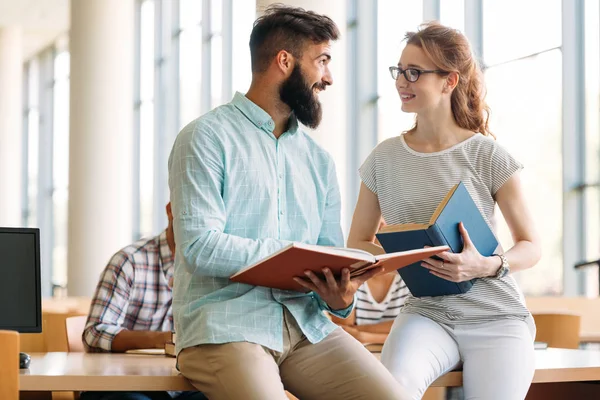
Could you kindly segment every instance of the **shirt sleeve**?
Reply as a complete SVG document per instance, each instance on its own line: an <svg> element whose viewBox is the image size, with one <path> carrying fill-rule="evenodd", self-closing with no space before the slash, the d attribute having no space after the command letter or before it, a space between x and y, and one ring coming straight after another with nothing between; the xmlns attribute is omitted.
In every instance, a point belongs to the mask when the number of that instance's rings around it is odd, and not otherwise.
<svg viewBox="0 0 600 400"><path fill-rule="evenodd" d="M327 303L324 302L319 296L315 294L316 299L317 298L320 308L339 318L345 319L345 318L349 317L355 305L356 301L356 294L354 297L352 302L347 308L340 310L332 310Z"/></svg>
<svg viewBox="0 0 600 400"><path fill-rule="evenodd" d="M518 161L503 147L496 142L492 150L491 161L491 192L494 197L497 192L504 184L509 179L517 172L523 169L523 165Z"/></svg>
<svg viewBox="0 0 600 400"><path fill-rule="evenodd" d="M376 169L376 154L377 148L375 148L369 155L359 169L359 174L362 181L373 193L378 194L377 190Z"/></svg>
<svg viewBox="0 0 600 400"><path fill-rule="evenodd" d="M317 244L325 246L343 247L344 243L343 234L341 228L341 198L334 161L330 158L328 172L328 181L329 185L328 190L322 225ZM315 293L315 297L321 310L325 310L334 315L341 318L345 318L349 316L354 306L354 301L346 309L334 311Z"/></svg>
<svg viewBox="0 0 600 400"><path fill-rule="evenodd" d="M318 245L340 247L344 247L344 240L341 225L341 197L334 161L330 159L328 171L328 187L322 224L317 243Z"/></svg>
<svg viewBox="0 0 600 400"><path fill-rule="evenodd" d="M111 260L102 273L91 303L90 311L82 337L85 349L90 352L110 352L112 348L112 342L118 333L124 329L122 326L124 321L133 282L133 267L126 254L119 251Z"/></svg>
<svg viewBox="0 0 600 400"><path fill-rule="evenodd" d="M205 276L228 278L243 268L275 252L291 242L271 238L251 239L224 233L226 221L226 209L222 194L224 180L227 178L222 148L217 140L213 137L214 133L206 124L200 121L195 125L190 125L179 134L172 151L169 161L169 182L174 220L174 229L178 256L182 257L183 263L189 274Z"/></svg>

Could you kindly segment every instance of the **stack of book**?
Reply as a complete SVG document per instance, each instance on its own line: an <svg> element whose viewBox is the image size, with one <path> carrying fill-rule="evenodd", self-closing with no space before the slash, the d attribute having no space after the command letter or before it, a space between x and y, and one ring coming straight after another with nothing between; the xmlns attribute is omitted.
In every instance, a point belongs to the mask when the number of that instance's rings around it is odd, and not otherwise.
<svg viewBox="0 0 600 400"><path fill-rule="evenodd" d="M165 355L171 357L176 357L175 344L176 337L176 333L175 332L171 332L171 336L170 341L168 341L165 345Z"/></svg>

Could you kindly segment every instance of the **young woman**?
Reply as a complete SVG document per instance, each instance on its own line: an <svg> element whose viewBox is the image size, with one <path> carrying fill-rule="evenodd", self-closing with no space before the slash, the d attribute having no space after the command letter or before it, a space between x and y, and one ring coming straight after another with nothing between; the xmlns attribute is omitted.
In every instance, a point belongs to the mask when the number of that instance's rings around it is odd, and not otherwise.
<svg viewBox="0 0 600 400"><path fill-rule="evenodd" d="M426 223L438 204L453 185L463 181L490 227L494 230L494 208L497 203L512 233L515 245L504 253L500 248L494 256L485 257L478 253L462 223L459 227L465 247L460 254L442 253L441 260L427 259L421 265L438 277L457 282L477 278L469 292L460 295L417 298L410 296L395 321L382 351L382 362L416 400L436 378L462 364L464 390L466 399L507 400L525 398L534 372L534 350L535 324L524 303L523 296L510 273L532 267L540 259L540 246L522 191L519 175L522 165L496 143L488 128L488 108L484 100L485 90L482 75L465 36L458 31L435 23L425 24L418 32L406 34L407 43L397 66L389 67L402 103L402 111L416 114L416 123L412 129L377 146L360 168L362 183L347 245L380 254L384 251L372 242L382 216L388 224Z"/></svg>

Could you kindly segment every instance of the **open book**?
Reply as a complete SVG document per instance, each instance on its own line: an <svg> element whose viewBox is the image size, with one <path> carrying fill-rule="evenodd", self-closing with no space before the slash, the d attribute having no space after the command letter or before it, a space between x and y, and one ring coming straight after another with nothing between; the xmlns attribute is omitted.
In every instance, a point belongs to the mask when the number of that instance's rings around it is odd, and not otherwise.
<svg viewBox="0 0 600 400"><path fill-rule="evenodd" d="M448 250L448 246L443 246L428 248L421 248L379 255L375 256L365 251L356 249L328 247L294 242L266 258L238 272L230 277L231 281L280 289L307 292L305 288L295 282L292 277L305 277L304 271L310 270L322 277L323 267L328 267L336 277L340 276L342 269L349 268L351 277L357 276L375 267L383 266L387 273Z"/></svg>
<svg viewBox="0 0 600 400"><path fill-rule="evenodd" d="M440 203L427 224L411 223L385 226L375 235L387 253L426 246L447 246L455 253L461 253L464 244L457 224L462 222L479 253L487 257L493 254L498 246L498 242L494 234L467 190L464 183L460 182L451 189ZM416 263L398 271L413 295L417 297L428 296L435 296L466 293L472 286L474 281L467 281L456 283L438 277L430 273L427 269Z"/></svg>

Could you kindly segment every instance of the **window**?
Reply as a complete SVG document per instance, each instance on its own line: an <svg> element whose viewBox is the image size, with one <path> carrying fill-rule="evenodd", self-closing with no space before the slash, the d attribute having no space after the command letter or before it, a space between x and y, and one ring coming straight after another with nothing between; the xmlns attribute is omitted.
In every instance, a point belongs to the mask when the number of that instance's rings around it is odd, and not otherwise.
<svg viewBox="0 0 600 400"><path fill-rule="evenodd" d="M151 236L154 232L153 222L154 188L154 123L155 119L154 108L155 55L155 1L147 0L141 4L140 29L140 69L139 73L140 87L139 119L140 117L139 148L133 151L139 151L139 209L140 223L138 236Z"/></svg>
<svg viewBox="0 0 600 400"><path fill-rule="evenodd" d="M598 134L600 130L599 116L600 104L600 81L599 77L600 65L600 28L599 24L600 6L598 2L589 2L585 2L585 101L586 105L585 110L586 117L585 124L585 149L586 153L585 180L590 186L584 190L586 216L585 220L586 238L586 260L600 259L600 138ZM589 296L598 296L599 290L598 268L587 268L583 273L585 277L583 294Z"/></svg>
<svg viewBox="0 0 600 400"><path fill-rule="evenodd" d="M179 38L180 42L179 78L180 94L180 127L182 127L200 115L201 105L201 97L202 89L201 84L203 63L202 65L202 1L194 0L181 0L180 7L180 25L181 29Z"/></svg>
<svg viewBox="0 0 600 400"><path fill-rule="evenodd" d="M501 1L483 1L483 32L484 56L486 65L494 65L560 47L562 42L561 29L562 24L561 15L561 0L505 0ZM507 21L510 21L510 26L507 26Z"/></svg>
<svg viewBox="0 0 600 400"><path fill-rule="evenodd" d="M520 286L527 295L549 295L563 293L562 217L563 210L562 193L562 62L561 39L561 0L527 2L512 0L505 2L483 2L483 52L488 93L487 99L492 111L490 125L499 143L526 166L521 175L528 205L541 236L543 257L536 267L516 274ZM513 245L508 229L498 213L500 241L506 249ZM509 30L505 25L508 20L513 21ZM545 18L538 18L541 9ZM533 18L541 23L532 24Z"/></svg>
<svg viewBox="0 0 600 400"><path fill-rule="evenodd" d="M68 39L62 36L56 43L33 57L25 63L25 122L23 126L25 163L23 176L26 194L23 199L24 225L41 229L41 272L43 297L52 295L57 287L62 287L66 284L67 276L66 262L69 167L69 91L70 57L68 50Z"/></svg>
<svg viewBox="0 0 600 400"><path fill-rule="evenodd" d="M234 87L240 91L249 88L251 73L248 40L255 14L255 2L244 0L181 0L175 1L139 0L139 91L138 95L139 119L139 144L134 155L139 162L139 175L135 184L139 189L139 200L134 206L134 214L139 215L139 223L134 221L134 238L159 234L167 225L164 207L169 198L167 176L167 160L176 135L181 128L201 115L231 99Z"/></svg>
<svg viewBox="0 0 600 400"><path fill-rule="evenodd" d="M487 99L492 111L490 125L500 144L507 148L512 155L525 165L521 177L528 205L541 236L543 257L536 267L519 273L515 275L523 291L530 295L545 295L560 294L562 290L562 191L562 129L561 125L562 95L561 86L562 54L559 49L528 58L511 62L489 69L486 73L488 95ZM508 248L512 246L511 234L503 222L498 224L498 233L503 247ZM556 83L548 86L549 80ZM499 212L498 221L503 221Z"/></svg>
<svg viewBox="0 0 600 400"><path fill-rule="evenodd" d="M397 65L404 45L404 36L407 31L415 31L423 21L423 1L400 2L395 0L379 0L378 4L377 43L378 54L377 58L378 66L378 81L377 85L379 96L378 106L379 142L391 137L396 136L409 129L414 125L414 115L402 112L400 100L393 81L388 71L388 66Z"/></svg>
<svg viewBox="0 0 600 400"><path fill-rule="evenodd" d="M459 30L464 32L465 26L465 0L440 0L440 22L445 25Z"/></svg>
<svg viewBox="0 0 600 400"><path fill-rule="evenodd" d="M232 87L234 92L237 91L244 93L247 91L250 85L252 76L251 71L251 62L249 46L249 40L256 14L256 2L245 0L233 0L232 31L233 58L231 74L232 76ZM233 93L223 93L224 99L227 102Z"/></svg>
<svg viewBox="0 0 600 400"><path fill-rule="evenodd" d="M53 193L52 197L53 205L54 237L54 245L52 259L52 281L54 285L65 287L67 279L67 243L68 209L69 163L69 90L70 56L65 43L58 50L54 63L54 88L53 109L54 113L53 122Z"/></svg>
<svg viewBox="0 0 600 400"><path fill-rule="evenodd" d="M24 127L24 135L27 146L23 148L26 162L25 167L26 169L23 174L26 180L26 189L27 195L24 199L25 203L24 208L25 212L24 219L24 225L31 227L38 227L37 214L37 209L39 158L39 123L40 118L39 101L39 74L39 60L35 58L28 62L25 68L25 77L26 85L25 89L26 99L26 115Z"/></svg>

